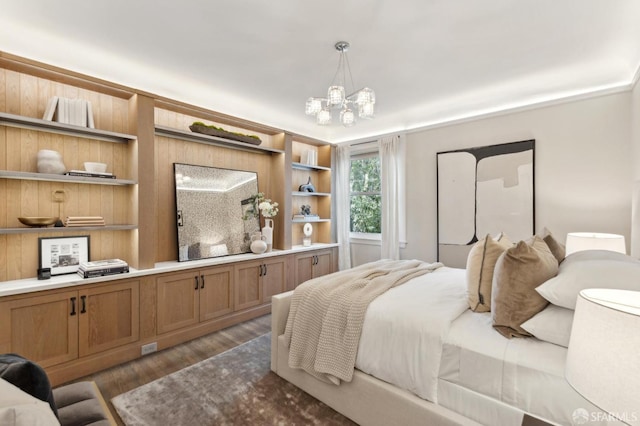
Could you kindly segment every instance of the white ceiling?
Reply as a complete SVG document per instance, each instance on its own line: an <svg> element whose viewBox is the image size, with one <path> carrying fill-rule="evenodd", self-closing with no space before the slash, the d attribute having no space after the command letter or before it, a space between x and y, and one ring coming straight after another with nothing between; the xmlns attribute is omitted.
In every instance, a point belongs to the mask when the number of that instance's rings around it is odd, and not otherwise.
<svg viewBox="0 0 640 426"><path fill-rule="evenodd" d="M292 0L171 0L3 0L0 13L0 50L109 80L142 90L303 135L333 142L356 140L559 99L629 88L640 64L640 0L332 0L314 1ZM353 128L317 126L304 112L304 103L309 96L324 96L337 68L338 55L333 45L342 39L352 43L348 55L356 89L366 85L377 91L376 119L359 121Z"/></svg>

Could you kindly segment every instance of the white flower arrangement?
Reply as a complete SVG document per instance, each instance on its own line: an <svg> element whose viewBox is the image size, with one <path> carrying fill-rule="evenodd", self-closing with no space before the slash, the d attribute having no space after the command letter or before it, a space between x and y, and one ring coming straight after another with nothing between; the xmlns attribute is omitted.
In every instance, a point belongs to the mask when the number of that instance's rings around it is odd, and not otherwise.
<svg viewBox="0 0 640 426"><path fill-rule="evenodd" d="M279 211L278 207L279 205L278 203L271 200L265 198L264 193L260 192L251 197L252 201L251 200L252 207L247 211L243 217L244 221L252 217L258 218L261 213L265 218L270 218L276 216Z"/></svg>
<svg viewBox="0 0 640 426"><path fill-rule="evenodd" d="M261 213L264 217L269 218L276 216L279 210L277 202L273 202L269 199L265 199L257 205Z"/></svg>

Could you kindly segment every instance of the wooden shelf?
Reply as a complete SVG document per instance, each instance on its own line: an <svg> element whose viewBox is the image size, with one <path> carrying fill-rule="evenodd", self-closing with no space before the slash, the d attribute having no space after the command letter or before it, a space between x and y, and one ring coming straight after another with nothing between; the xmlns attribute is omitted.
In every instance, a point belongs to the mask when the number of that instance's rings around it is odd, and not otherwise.
<svg viewBox="0 0 640 426"><path fill-rule="evenodd" d="M5 234L42 233L51 233L64 232L66 233L82 231L121 231L137 229L137 225L108 225L106 226L80 227L31 227L9 228L0 228L0 235Z"/></svg>
<svg viewBox="0 0 640 426"><path fill-rule="evenodd" d="M317 192L309 192L293 191L291 196L297 196L318 197L322 197L331 196L331 193Z"/></svg>
<svg viewBox="0 0 640 426"><path fill-rule="evenodd" d="M0 125L11 127L41 131L103 141L118 143L127 143L131 140L135 140L137 136L114 132L79 126L28 117L0 112Z"/></svg>
<svg viewBox="0 0 640 426"><path fill-rule="evenodd" d="M155 125L155 134L159 136L163 136L181 140L199 143L210 144L238 150L269 155L278 154L284 154L283 150L276 149L272 148L229 140L224 138L175 129L163 126Z"/></svg>
<svg viewBox="0 0 640 426"><path fill-rule="evenodd" d="M293 169L304 170L326 171L331 171L331 168L328 167L318 166L309 165L301 163L294 162L290 165Z"/></svg>
<svg viewBox="0 0 640 426"><path fill-rule="evenodd" d="M92 184L101 185L123 186L128 185L134 185L138 183L133 180L89 177L77 176L72 176L53 174L12 171L11 171L0 170L0 179L32 180L43 181L50 181L70 183Z"/></svg>

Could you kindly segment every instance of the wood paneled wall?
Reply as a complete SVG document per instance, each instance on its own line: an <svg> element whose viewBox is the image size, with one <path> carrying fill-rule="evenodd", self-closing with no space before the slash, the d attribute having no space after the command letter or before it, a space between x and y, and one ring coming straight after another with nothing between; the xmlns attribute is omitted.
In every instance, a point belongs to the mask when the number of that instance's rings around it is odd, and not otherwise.
<svg viewBox="0 0 640 426"><path fill-rule="evenodd" d="M281 198L271 196L272 184L272 166L274 159L269 155L240 151L212 145L191 142L156 136L156 182L158 194L158 227L157 231L158 239L156 258L158 262L165 261L177 260L177 231L175 213L175 188L173 170L173 163L180 163L258 172L258 179L259 191L264 192L266 196L280 202ZM156 108L156 124L184 130L194 121L205 121L200 118L162 109ZM260 134L263 143L272 143L271 136ZM229 131L233 129L229 126L222 126Z"/></svg>
<svg viewBox="0 0 640 426"><path fill-rule="evenodd" d="M132 224L130 212L134 191L132 187L109 186L6 179L0 179L0 227L22 227L17 218L24 216L104 216L107 224ZM61 153L67 169L84 169L83 163L88 160L108 163L108 170L120 178L133 178L128 158L131 148L126 144L104 142L37 131L0 126L0 170L37 172L37 152L42 149L51 149ZM107 95L7 69L0 69L0 111L41 119L49 98L55 95L62 97L86 99L92 103L96 128L123 133L128 133L128 100ZM91 258L98 259L116 257L131 260L132 231L106 231L100 232L18 234L0 235L0 281L35 277L38 260L38 237L91 235ZM55 203L52 199L52 191L64 191L66 200L62 203Z"/></svg>

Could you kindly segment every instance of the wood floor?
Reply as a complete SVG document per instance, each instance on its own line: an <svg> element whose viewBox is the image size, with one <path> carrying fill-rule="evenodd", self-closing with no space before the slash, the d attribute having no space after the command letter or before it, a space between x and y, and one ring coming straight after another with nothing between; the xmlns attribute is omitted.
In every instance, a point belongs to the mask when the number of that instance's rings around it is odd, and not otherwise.
<svg viewBox="0 0 640 426"><path fill-rule="evenodd" d="M110 402L111 398L181 369L216 355L270 331L271 322L271 315L267 315L233 326L174 347L157 352L127 363L78 379L77 381L95 381L109 407L110 410L118 425L123 425L117 413Z"/></svg>

